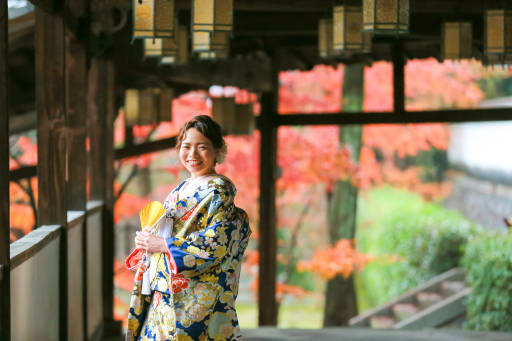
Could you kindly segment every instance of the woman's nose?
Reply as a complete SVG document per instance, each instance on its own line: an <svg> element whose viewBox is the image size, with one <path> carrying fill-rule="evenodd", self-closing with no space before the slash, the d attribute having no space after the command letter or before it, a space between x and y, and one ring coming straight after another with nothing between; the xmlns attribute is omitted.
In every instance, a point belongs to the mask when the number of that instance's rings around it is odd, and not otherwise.
<svg viewBox="0 0 512 341"><path fill-rule="evenodd" d="M197 155L197 149L194 147L193 147L189 149L189 156L193 156Z"/></svg>

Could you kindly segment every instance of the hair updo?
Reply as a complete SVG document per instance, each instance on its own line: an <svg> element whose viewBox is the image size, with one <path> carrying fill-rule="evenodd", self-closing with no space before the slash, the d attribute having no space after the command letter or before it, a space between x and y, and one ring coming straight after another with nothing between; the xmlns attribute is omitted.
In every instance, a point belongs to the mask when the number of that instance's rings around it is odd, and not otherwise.
<svg viewBox="0 0 512 341"><path fill-rule="evenodd" d="M177 140L176 148L179 150L188 130L192 128L195 128L212 142L214 148L221 151L214 162L219 164L223 162L227 153L227 146L222 136L222 130L219 124L213 120L210 116L204 115L198 115L184 124L179 133Z"/></svg>

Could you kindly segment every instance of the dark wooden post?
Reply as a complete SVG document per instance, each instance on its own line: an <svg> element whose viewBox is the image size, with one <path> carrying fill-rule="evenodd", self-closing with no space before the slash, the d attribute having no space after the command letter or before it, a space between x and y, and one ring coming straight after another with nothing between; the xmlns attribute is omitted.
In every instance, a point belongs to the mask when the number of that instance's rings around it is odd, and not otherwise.
<svg viewBox="0 0 512 341"><path fill-rule="evenodd" d="M113 270L114 266L115 247L114 234L114 162L115 158L114 151L114 121L116 116L115 93L115 66L112 60L108 60L106 64L106 104L104 140L103 150L105 154L105 167L103 175L105 178L104 211L103 228L103 239L104 261L103 279L105 330L105 336L115 336L120 335L122 331L122 327L120 322L114 321L113 313L114 291L114 274Z"/></svg>
<svg viewBox="0 0 512 341"><path fill-rule="evenodd" d="M66 226L67 222L66 186L66 138L65 115L65 95L64 26L62 16L54 15L36 7L35 11L36 15L35 29L36 35L35 43L36 65L36 97L38 148L38 165L37 169L39 194L38 199L38 225L50 225L54 224ZM60 321L60 339L64 341L67 337L67 247L66 236L64 232L61 239L60 276L59 282L60 292L59 317Z"/></svg>
<svg viewBox="0 0 512 341"><path fill-rule="evenodd" d="M0 340L10 340L10 231L9 208L9 134L8 123L9 119L7 98L7 72L8 40L7 29L8 31L8 16L7 1L0 2Z"/></svg>
<svg viewBox="0 0 512 341"><path fill-rule="evenodd" d="M121 325L113 320L113 273L114 251L114 226L113 217L114 195L113 189L114 173L114 156L113 125L116 111L115 102L115 69L112 61L98 57L92 59L89 73L88 132L91 144L89 158L90 180L90 199L104 201L102 245L103 260L102 269L103 286L104 328L105 336L114 336L121 334Z"/></svg>
<svg viewBox="0 0 512 341"><path fill-rule="evenodd" d="M393 73L394 113L399 115L403 115L405 108L405 57L401 41L396 41L393 45Z"/></svg>
<svg viewBox="0 0 512 341"><path fill-rule="evenodd" d="M262 112L260 118L260 189L259 212L259 255L258 320L259 326L276 326L278 317L276 298L277 250L276 213L275 204L275 183L277 172L277 115L279 86L277 69L275 68L277 61L273 60L274 67L272 68L273 88L271 92L264 93L262 97Z"/></svg>
<svg viewBox="0 0 512 341"><path fill-rule="evenodd" d="M67 169L68 179L66 191L67 210L86 211L86 172L87 168L86 139L87 96L86 98L88 80L87 73L86 36L86 29L84 23L88 13L87 2L83 0L66 0L64 6L64 15L67 20L76 24L72 26L65 26L65 95L67 142ZM82 248L81 253L82 265L81 310L83 318L81 322L83 330L83 339L87 340L87 242L87 233L85 224L81 227ZM70 288L69 296L74 289Z"/></svg>
<svg viewBox="0 0 512 341"><path fill-rule="evenodd" d="M72 29L66 26L65 33L65 75L66 85L65 89L66 109L66 121L68 137L68 171L67 206L68 210L85 210L86 206L86 167L87 163L85 142L86 136L87 99L85 95L87 92L87 64L85 43L84 38L79 36L82 29L80 25L78 25ZM87 3L83 0L66 0L64 16L80 21L87 15Z"/></svg>

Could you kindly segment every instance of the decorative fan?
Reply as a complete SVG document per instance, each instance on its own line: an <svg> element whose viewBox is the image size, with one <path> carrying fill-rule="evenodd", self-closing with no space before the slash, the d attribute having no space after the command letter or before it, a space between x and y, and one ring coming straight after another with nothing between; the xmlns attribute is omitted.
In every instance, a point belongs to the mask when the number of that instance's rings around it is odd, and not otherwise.
<svg viewBox="0 0 512 341"><path fill-rule="evenodd" d="M157 225L161 218L165 215L166 211L161 203L157 201L153 201L145 206L140 212L139 214L141 226L141 230L145 230L149 232L153 230L153 228Z"/></svg>
<svg viewBox="0 0 512 341"><path fill-rule="evenodd" d="M145 206L140 212L139 214L141 226L141 230L146 230L147 232L154 233L160 221L165 215L166 211L161 203L157 201L153 201ZM145 254L144 250L138 249L134 249L130 254L125 261L125 265L129 270L134 269L138 267L141 261L145 258Z"/></svg>

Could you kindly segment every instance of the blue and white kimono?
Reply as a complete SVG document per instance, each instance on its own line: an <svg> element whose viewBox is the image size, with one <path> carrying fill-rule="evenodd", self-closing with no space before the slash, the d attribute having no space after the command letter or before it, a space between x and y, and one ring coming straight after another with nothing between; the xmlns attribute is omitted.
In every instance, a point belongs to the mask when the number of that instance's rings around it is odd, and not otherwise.
<svg viewBox="0 0 512 341"><path fill-rule="evenodd" d="M165 223L172 226L171 236L167 238L168 252L152 254L150 258L152 273L150 281L151 295L142 295L142 275L146 269L141 266L137 272L129 311L127 340L240 340L241 336L235 308L242 258L251 233L246 212L234 205L236 189L232 182L224 176L214 175L197 182L187 179L179 185L168 196L164 204L167 214Z"/></svg>

